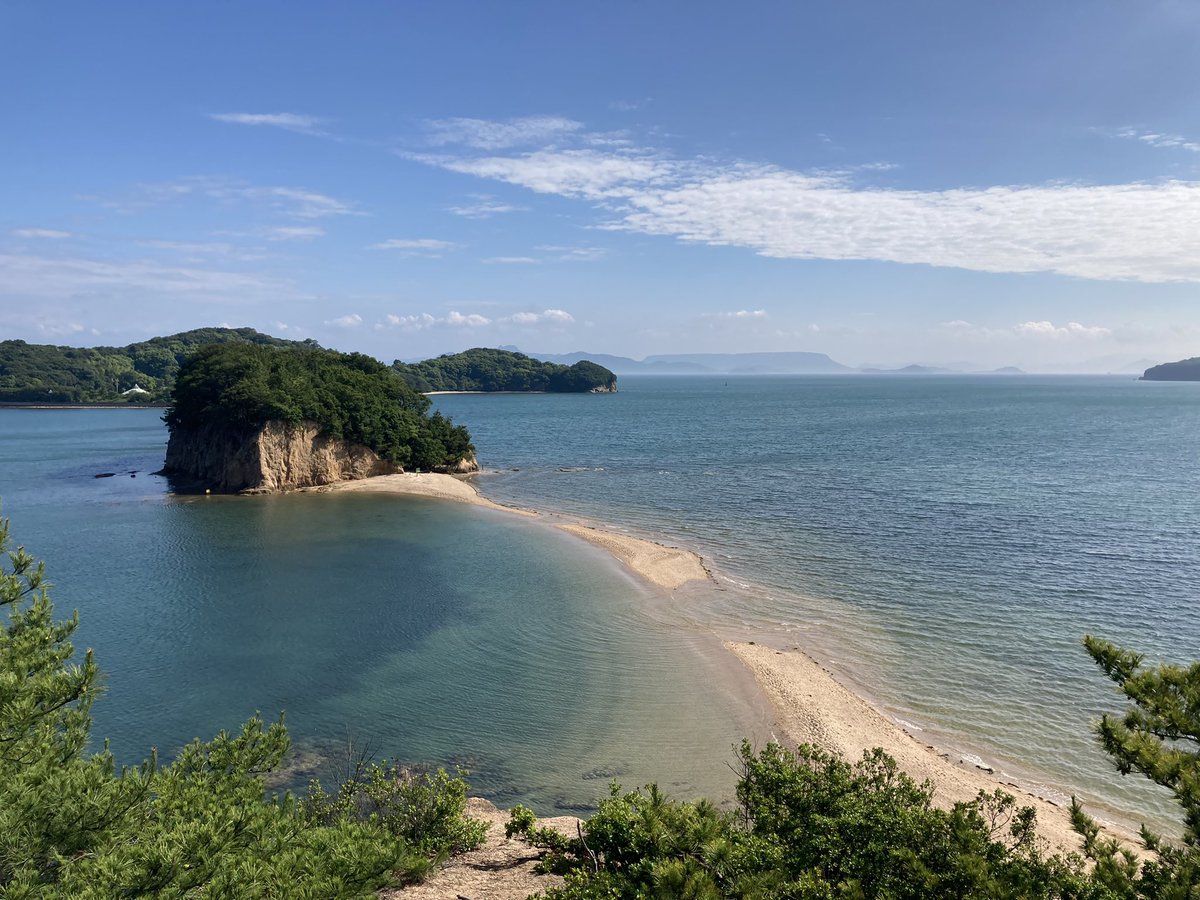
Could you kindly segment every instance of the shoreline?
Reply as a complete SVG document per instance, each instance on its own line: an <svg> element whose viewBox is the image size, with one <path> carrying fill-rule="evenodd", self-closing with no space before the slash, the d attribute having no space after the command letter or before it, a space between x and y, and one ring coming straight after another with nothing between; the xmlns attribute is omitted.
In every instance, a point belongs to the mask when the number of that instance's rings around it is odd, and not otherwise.
<svg viewBox="0 0 1200 900"><path fill-rule="evenodd" d="M863 697L845 686L800 647L776 647L769 641L723 640L721 645L746 669L774 712L772 725L781 733L772 737L792 746L808 742L855 762L870 748L881 747L915 780L933 783L935 804L946 807L1000 789L1017 797L1018 805L1036 808L1039 834L1056 853L1081 852L1082 840L1071 825L1069 808L1038 795L1013 781L1006 781L984 767L955 762L949 754L919 740ZM700 556L692 551L615 532L570 518L497 503L483 496L467 477L433 473L402 473L303 489L308 491L387 493L421 496L471 504L529 517L544 518L547 523L607 551L633 573L655 586L671 592L689 583L717 581ZM1137 850L1141 847L1135 834L1091 812L1105 835Z"/></svg>

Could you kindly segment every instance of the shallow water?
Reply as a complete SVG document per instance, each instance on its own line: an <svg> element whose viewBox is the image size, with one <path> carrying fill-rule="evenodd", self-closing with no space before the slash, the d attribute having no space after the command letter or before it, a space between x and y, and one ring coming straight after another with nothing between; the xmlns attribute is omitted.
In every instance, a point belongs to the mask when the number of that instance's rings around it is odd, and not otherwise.
<svg viewBox="0 0 1200 900"><path fill-rule="evenodd" d="M485 493L501 501L565 511L675 540L703 552L731 589L690 610L692 623L726 634L774 635L813 649L830 668L925 737L959 755L976 756L1060 800L1074 790L1109 812L1148 813L1162 827L1179 816L1144 779L1118 777L1089 734L1100 713L1121 708L1120 698L1083 652L1079 640L1088 631L1126 643L1156 659L1187 661L1200 657L1200 454L1200 384L1141 383L1120 377L870 377L622 378L618 394L584 399L558 396L450 396L437 399L439 408L471 426L489 475L479 481Z"/></svg>
<svg viewBox="0 0 1200 900"><path fill-rule="evenodd" d="M631 785L656 779L684 794L728 791L730 744L744 733L763 741L765 710L715 636L798 643L919 735L968 759L975 755L1051 797L1077 792L1102 814L1168 827L1178 814L1144 779L1117 777L1089 734L1092 721L1122 704L1078 644L1086 631L1108 636L1163 660L1200 658L1199 386L1098 378L865 377L624 378L616 395L449 395L436 398L437 406L471 428L486 472L477 483L494 500L582 517L698 549L716 570L721 584L665 597L636 582L602 553L545 525L494 511L409 498L357 495L171 500L154 477L166 437L153 411L0 412L0 497L20 539L49 561L58 604L82 608L81 643L94 645L112 691L97 709L97 726L128 759L236 724L250 712L284 709L299 744L325 752L348 734L407 759L468 762L480 789L504 803L519 798L546 811L584 804L603 793L610 773ZM142 470L97 482L94 471Z"/></svg>
<svg viewBox="0 0 1200 900"><path fill-rule="evenodd" d="M164 433L154 411L0 411L0 493L17 539L46 561L59 611L80 608L77 646L94 647L109 693L95 708L95 735L107 736L121 761L138 761L155 745L168 755L187 740L236 726L257 709L270 719L284 709L302 763L335 766L347 741L407 761L465 765L475 790L506 804L520 800L545 811L586 808L606 792L611 777L632 786L655 780L683 794L729 793L731 746L743 734L753 734L762 711L745 681L724 677L725 654L709 637L663 624L667 599L630 577L606 554L544 524L490 509L418 498L356 494L301 494L267 497L171 497L161 478L146 474L160 463Z"/></svg>

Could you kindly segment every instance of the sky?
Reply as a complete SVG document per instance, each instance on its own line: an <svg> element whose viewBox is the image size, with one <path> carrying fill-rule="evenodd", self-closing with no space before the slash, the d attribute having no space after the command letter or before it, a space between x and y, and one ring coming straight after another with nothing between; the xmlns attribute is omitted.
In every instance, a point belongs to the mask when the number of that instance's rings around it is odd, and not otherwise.
<svg viewBox="0 0 1200 900"><path fill-rule="evenodd" d="M1098 371L1200 355L1200 5L1196 0L1009 2L658 2L26 3L0 3L0 338L75 345L117 345L199 326L239 325L395 360L502 344L544 354L584 350L624 355L787 350L824 352L849 365L953 364Z"/></svg>

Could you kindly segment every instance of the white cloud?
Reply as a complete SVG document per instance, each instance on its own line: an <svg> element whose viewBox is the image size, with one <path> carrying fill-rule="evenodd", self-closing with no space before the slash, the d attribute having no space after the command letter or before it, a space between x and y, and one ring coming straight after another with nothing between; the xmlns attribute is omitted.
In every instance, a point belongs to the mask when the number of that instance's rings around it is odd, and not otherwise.
<svg viewBox="0 0 1200 900"><path fill-rule="evenodd" d="M136 242L142 246L170 250L196 255L210 254L215 255L230 255L234 250L233 244L225 242L193 242L162 240L144 240Z"/></svg>
<svg viewBox="0 0 1200 900"><path fill-rule="evenodd" d="M318 226L294 226L292 227L279 227L263 229L262 233L268 240L277 242L292 241L309 241L325 235L325 230Z"/></svg>
<svg viewBox="0 0 1200 900"><path fill-rule="evenodd" d="M559 116L529 116L501 122L471 118L448 118L426 122L429 142L434 145L462 145L475 148L490 150L541 143L579 131L584 126L579 122Z"/></svg>
<svg viewBox="0 0 1200 900"><path fill-rule="evenodd" d="M362 324L363 320L360 314L353 313L330 320L326 320L323 324L344 328L353 328Z"/></svg>
<svg viewBox="0 0 1200 900"><path fill-rule="evenodd" d="M962 319L941 322L936 331L953 337L990 342L1011 342L1015 340L1052 341L1062 342L1071 341L1099 341L1113 338L1116 334L1112 328L1101 326L1089 326L1076 322L1068 322L1064 325L1056 325L1048 320L1031 320L1008 327L995 327L975 325Z"/></svg>
<svg viewBox="0 0 1200 900"><path fill-rule="evenodd" d="M501 214L519 211L527 211L527 207L512 204L499 201L487 195L476 195L474 203L458 206L449 207L448 211L456 215L472 219L484 219Z"/></svg>
<svg viewBox="0 0 1200 900"><path fill-rule="evenodd" d="M56 299L84 296L109 296L128 297L132 291L160 297L181 296L186 298L243 302L296 296L295 286L287 280L263 274L222 271L190 266L173 266L140 260L116 262L76 258L59 259L27 255L0 255L0 296L34 297Z"/></svg>
<svg viewBox="0 0 1200 900"><path fill-rule="evenodd" d="M671 159L647 150L561 149L553 146L517 154L415 158L448 170L509 183L538 192L591 201L610 214L602 228L673 237L682 241L748 248L764 256L792 259L874 260L1002 273L1050 272L1087 279L1151 282L1200 282L1200 182L1176 181L1117 184L1048 184L917 190L865 187L854 181L860 173L805 173L772 166ZM1174 136L1154 135L1155 141L1175 141Z"/></svg>
<svg viewBox="0 0 1200 900"><path fill-rule="evenodd" d="M1132 128L1123 128L1116 133L1120 137L1137 140L1154 147L1166 149L1181 149L1192 152L1200 153L1200 141L1189 140L1181 135L1155 132L1145 132Z"/></svg>
<svg viewBox="0 0 1200 900"><path fill-rule="evenodd" d="M1051 321L1043 320L1041 321L1028 321L1014 326L1014 331L1020 336L1056 340L1065 340L1078 339L1091 340L1112 337L1112 330L1106 327L1094 326L1085 326L1076 322L1069 322L1064 326L1055 326Z"/></svg>
<svg viewBox="0 0 1200 900"><path fill-rule="evenodd" d="M553 255L557 261L576 262L595 261L607 256L607 249L600 247L576 247L552 245L539 245L536 249Z"/></svg>
<svg viewBox="0 0 1200 900"><path fill-rule="evenodd" d="M420 239L390 239L371 245L371 249L392 250L405 251L405 255L415 255L420 254L439 255L441 251L456 249L460 246L457 243L438 239L422 238Z"/></svg>
<svg viewBox="0 0 1200 900"><path fill-rule="evenodd" d="M530 312L524 311L515 313L498 321L508 322L519 325L534 325L547 323L554 324L569 324L575 321L573 316L565 310L557 309L546 309L540 312Z"/></svg>
<svg viewBox="0 0 1200 900"><path fill-rule="evenodd" d="M225 204L247 203L264 207L275 213L296 219L311 219L345 215L365 215L350 203L309 189L286 186L258 186L220 177L194 176L172 181L137 185L122 195L110 197L83 195L80 199L90 200L121 213L132 214L157 206L198 198L216 201Z"/></svg>
<svg viewBox="0 0 1200 900"><path fill-rule="evenodd" d="M539 193L557 194L594 200L624 197L654 183L665 180L676 172L677 167L665 161L646 156L606 152L588 149L552 150L546 149L514 157L497 156L476 158L415 157L420 160L455 172L499 180L525 187Z"/></svg>
<svg viewBox="0 0 1200 900"><path fill-rule="evenodd" d="M384 325L409 330L421 330L435 327L474 328L485 326L491 324L491 320L479 314L464 314L453 310L443 317L436 317L427 313L401 316L390 314L385 317Z"/></svg>
<svg viewBox="0 0 1200 900"><path fill-rule="evenodd" d="M303 133L319 133L318 127L323 120L310 115L287 113L254 114L244 113L217 113L208 115L211 119L222 122L255 126L270 126Z"/></svg>
<svg viewBox="0 0 1200 900"><path fill-rule="evenodd" d="M495 257L481 258L480 262L487 264L521 265L524 264L538 264L542 261L534 257L521 256L499 256Z"/></svg>
<svg viewBox="0 0 1200 900"><path fill-rule="evenodd" d="M11 233L17 237L31 239L65 239L73 236L70 232L55 229L35 228L23 228L19 229L14 229Z"/></svg>

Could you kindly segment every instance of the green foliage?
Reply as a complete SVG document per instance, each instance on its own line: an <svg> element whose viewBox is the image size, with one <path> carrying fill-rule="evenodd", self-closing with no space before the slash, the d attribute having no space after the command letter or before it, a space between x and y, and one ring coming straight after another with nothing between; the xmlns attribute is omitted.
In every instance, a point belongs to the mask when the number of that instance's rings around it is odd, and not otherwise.
<svg viewBox="0 0 1200 900"><path fill-rule="evenodd" d="M581 361L569 367L537 360L520 353L496 349L476 348L456 354L447 355L413 364L395 361L393 367L415 391L445 391L584 392L615 389L616 377L610 370L588 361Z"/></svg>
<svg viewBox="0 0 1200 900"><path fill-rule="evenodd" d="M80 348L31 344L18 340L0 341L0 402L161 404L166 401L182 362L199 347L219 343L248 343L267 346L308 346L311 342L299 344L265 335L252 329L204 328L119 347ZM132 389L135 385L150 393L124 396L122 392Z"/></svg>
<svg viewBox="0 0 1200 900"><path fill-rule="evenodd" d="M1142 655L1089 635L1083 643L1090 656L1133 703L1121 718L1105 715L1096 726L1098 740L1122 774L1139 773L1170 790L1183 810L1184 828L1182 843L1169 842L1143 826L1142 840L1150 854L1140 865L1136 857L1113 841L1101 839L1097 824L1074 802L1071 813L1077 831L1085 838L1085 854L1094 861L1097 876L1120 897L1172 900L1195 900L1200 897L1200 661L1187 667L1166 664L1144 669Z"/></svg>
<svg viewBox="0 0 1200 900"><path fill-rule="evenodd" d="M173 404L164 418L171 430L214 428L250 431L273 419L294 424L312 420L329 435L367 446L396 464L426 469L447 468L474 452L468 432L436 413L429 415L430 400L410 389L390 368L364 354L344 354L316 347L280 348L242 343L205 346L192 354L180 370L172 397Z"/></svg>
<svg viewBox="0 0 1200 900"><path fill-rule="evenodd" d="M458 846L472 829L457 820L464 788L459 781L433 775L412 788L414 813L399 830L367 817L333 814L314 818L306 805L288 795L269 796L262 777L279 765L289 745L282 721L267 727L256 717L234 735L223 732L210 742L193 741L165 768L153 757L138 767L119 769L107 748L89 755L90 708L97 693L97 669L90 651L76 664L71 640L78 618L55 622L42 568L22 548L10 553L8 523L0 520L0 604L8 613L0 638L0 895L9 898L80 898L98 900L133 897L370 898L378 887L422 876L433 861Z"/></svg>
<svg viewBox="0 0 1200 900"><path fill-rule="evenodd" d="M317 778L312 781L304 803L305 813L311 823L328 824L344 820L370 823L425 853L436 856L464 852L481 846L486 837L488 823L466 818L467 783L462 776L452 777L443 769L419 771L386 761L375 763L359 760L350 776L342 780L333 794L327 793Z"/></svg>
<svg viewBox="0 0 1200 900"><path fill-rule="evenodd" d="M707 801L681 803L669 800L655 787L623 794L616 784L578 839L566 839L535 828L531 813L518 807L508 828L547 850L546 868L567 872L567 885L546 894L558 900L593 898L803 898L809 900L840 898L1106 898L1114 896L1084 873L1080 861L1043 856L1036 845L1033 809L1017 807L1013 797L998 791L947 811L932 807L930 785L914 783L883 751L875 750L853 765L810 745L793 752L771 743L759 754L743 743L737 809L723 812Z"/></svg>

